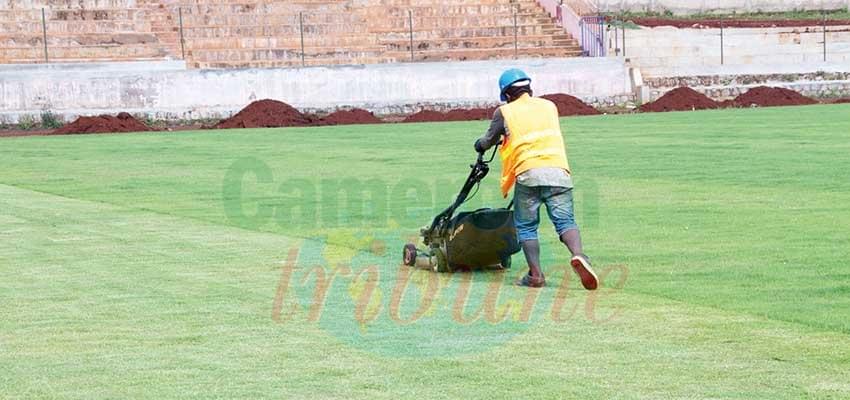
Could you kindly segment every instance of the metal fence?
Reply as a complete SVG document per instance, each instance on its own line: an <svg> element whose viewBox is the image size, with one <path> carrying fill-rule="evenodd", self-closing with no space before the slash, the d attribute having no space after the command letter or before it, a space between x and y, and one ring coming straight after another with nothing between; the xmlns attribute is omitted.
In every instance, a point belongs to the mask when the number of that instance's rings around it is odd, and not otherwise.
<svg viewBox="0 0 850 400"><path fill-rule="evenodd" d="M595 4L587 0L537 0L565 31L578 40L583 56L596 57L606 57L605 30L605 18L599 13Z"/></svg>
<svg viewBox="0 0 850 400"><path fill-rule="evenodd" d="M636 27L630 27L625 14L611 13L601 16L588 0L538 0L540 5L553 16L557 24L578 41L584 57L626 56L628 32ZM461 44L446 45L432 38L421 38L417 25L416 12L412 9L402 9L392 17L396 19L392 23L397 29L393 33L394 40L386 49L398 58L390 61L422 61L439 52L427 47L428 41L443 50L462 50ZM528 17L528 10L521 11L518 5L514 4L510 13L499 14L498 20L502 25L488 32L502 40L491 41L502 57L518 58L542 53L533 51L537 42L525 38L532 28L520 22L520 16ZM321 60L311 48L310 39L315 39L318 35L308 21L309 14L302 12L294 16L297 20L291 39L295 40L285 49L291 52L293 65L317 65ZM175 30L179 36L176 49L172 46L169 54L182 59L192 58L193 40L201 40L185 32L194 27L185 23L184 7L175 6L169 28ZM42 8L40 12L40 28L38 34L34 31L38 24L33 20L32 31L28 36L41 36L40 41L44 49L38 49L38 41L31 41L30 58L37 58L35 48L43 54L43 63L63 60L62 54L51 54L51 45L55 45L56 41L51 41L50 22L51 10ZM730 49L735 49L734 37L729 37L727 21L719 16L715 44L719 50L719 64L727 64L730 59ZM821 27L804 30L806 35L819 35L821 39L817 43L824 62L830 61L830 37L831 30L826 13L822 13ZM694 46L716 52L710 45L702 42ZM845 48L843 42L832 51L841 51ZM806 46L814 46L813 41L808 38ZM839 32L847 28L841 27L832 30ZM470 47L471 51L483 49ZM733 54L740 58L742 54ZM463 42L454 38L459 43Z"/></svg>
<svg viewBox="0 0 850 400"><path fill-rule="evenodd" d="M594 57L606 57L606 52L605 33L606 29L605 16L586 16L581 18L580 23L580 42L585 56Z"/></svg>
<svg viewBox="0 0 850 400"><path fill-rule="evenodd" d="M614 18L609 18L606 25L606 31L609 32L607 36L607 47L614 56L626 56L626 30L625 26L626 24L623 20L619 20Z"/></svg>
<svg viewBox="0 0 850 400"><path fill-rule="evenodd" d="M491 29L502 32L502 34L484 35L477 35L476 37L485 39L492 38L504 38L494 50L511 50L514 60L530 54L526 50L535 50L539 46L523 44L526 39L522 36L535 36L522 33L522 29L529 27L521 25L520 14L527 15L527 12L520 11L520 4L512 4L512 12L508 15L500 15L503 23ZM396 17L395 23L402 23L403 27L394 32L393 37L400 37L404 33L406 41L405 46L397 39L393 45L387 45L387 50L395 54L403 52L408 56L395 60L401 62L408 61L412 62L421 61L429 49L417 43L427 39L418 38L417 14L413 9L402 10ZM300 58L301 66L307 65L311 59L312 46L308 43L309 39L316 38L317 34L312 32L311 25L304 20L310 14L300 11L297 16L298 22L298 30L297 34L300 38L300 46L296 50ZM185 33L195 28L190 24L184 24L183 7L176 7L178 25L176 29L179 34L182 58L187 59L187 51L195 48L193 41L197 39L190 34ZM463 35L449 39L454 40L460 39ZM462 50L461 47L451 49ZM469 50L477 50L473 46Z"/></svg>
<svg viewBox="0 0 850 400"><path fill-rule="evenodd" d="M539 4L552 16L563 29L579 41L584 56L595 57L617 56L622 57L627 56L627 40L629 30L640 28L629 23L628 14L609 10L603 13L590 0L538 0ZM830 62L830 25L825 11L821 11L820 26L816 28L817 22L801 30L801 34L809 35L816 34L821 36L817 43L822 53L822 62ZM719 64L725 64L729 61L730 49L739 48L733 42L731 46L727 23L722 16L718 16L719 26L714 26L717 30L717 45L719 49ZM695 49L704 49L715 52L701 40L693 45ZM836 28L834 32L846 32L846 27ZM811 46L811 40L804 40L809 46ZM842 44L837 47L841 52Z"/></svg>
<svg viewBox="0 0 850 400"><path fill-rule="evenodd" d="M489 26L475 30L484 33L476 36L484 39L501 38L492 42L502 57L506 56L516 58L534 55L540 46L527 36L539 36L542 31L532 26L532 15L529 10L521 10L519 4L513 3L510 12L490 15L499 22L496 26ZM175 5L170 7L168 19L172 25L166 28L178 36L162 46L168 49L168 55L185 60L192 59L193 51L200 48L197 42L214 37L193 35L193 31L199 28L198 15L192 15L190 6ZM397 61L418 61L423 59L423 55L435 47L422 46L420 42L435 38L419 37L422 27L417 25L417 14L413 9L402 9L391 23L398 28L391 36L400 40L387 40L393 44L385 46L392 54L406 53L406 57L398 57ZM322 36L309 21L309 17L323 14L311 14L305 11L294 14L296 31L289 37L278 36L277 38L298 41L285 46L285 50L291 50L301 65L308 65L315 55L317 46L311 44L311 40ZM52 19L51 14L69 11L62 9L41 8L32 11L41 13L38 23L40 47L44 57L40 60L36 60L33 53L26 56L27 62L40 61L45 63L58 62L70 58L65 54L60 53L54 46L61 46L67 54L67 45L61 45L55 40L60 37L68 37L67 33L60 34L51 32L51 25L57 21ZM112 54L110 48L115 48L114 54L119 57L120 44L110 43L104 44L91 43L80 45L80 49L102 47L107 58ZM440 49L462 50L468 41L461 40L465 35L452 35L458 44L442 45ZM264 21L262 14L258 14L258 23L255 27L264 30L274 30L275 26ZM237 37L224 35L214 38L223 39L232 39ZM347 43L338 43L337 48L345 50ZM553 42L540 42L550 46L557 47ZM439 16L427 15L422 18L434 18ZM472 42L470 50L478 50ZM458 25L454 30L467 29ZM27 37L35 36L35 32L31 32ZM116 36L125 32L115 31ZM432 23L427 29L435 29ZM401 35L406 35L402 44ZM110 32L97 32L105 35ZM30 45L35 43L28 39Z"/></svg>
<svg viewBox="0 0 850 400"><path fill-rule="evenodd" d="M700 50L707 52L717 51L720 65L725 65L730 57L730 50L734 51L739 48L741 34L754 27L741 26L721 15L720 15L707 22L693 23L701 26L698 29L708 32L713 29L715 33L706 34L715 38L714 45L706 44L704 40L696 40L693 45L695 58ZM846 32L846 26L831 27L832 22L828 21L827 14L823 11L819 20L813 24L805 26L790 26L785 28L789 31L775 34L781 37L792 33L802 36L818 36L819 41L800 39L797 44L811 51L814 44L821 54L823 62L829 62L829 48L830 42L828 34ZM605 17L605 29L607 33L606 46L609 54L616 56L627 56L627 33L641 28L636 26L624 15L611 14ZM784 28L781 26L774 26L766 22L762 28ZM746 54L742 55L739 50L738 54L731 54L738 57L751 55ZM739 44L734 43L737 35ZM757 60L757 55L750 56Z"/></svg>

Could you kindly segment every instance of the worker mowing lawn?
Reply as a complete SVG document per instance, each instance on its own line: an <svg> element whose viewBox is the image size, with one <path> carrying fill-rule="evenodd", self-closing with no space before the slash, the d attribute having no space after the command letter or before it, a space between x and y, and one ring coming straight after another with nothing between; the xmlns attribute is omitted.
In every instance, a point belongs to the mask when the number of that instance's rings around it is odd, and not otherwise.
<svg viewBox="0 0 850 400"><path fill-rule="evenodd" d="M496 110L488 131L474 143L475 151L482 153L501 142L500 157L502 162L501 191L505 198L514 187L515 223L518 237L529 267L528 272L516 285L538 288L545 286L545 278L540 265L540 248L538 233L540 206L545 204L550 219L553 223L560 240L572 254L571 265L580 278L585 290L596 290L599 281L593 270L589 259L583 252L579 229L575 221L573 203L573 186L569 164L555 104L547 100L533 97L530 76L518 69L511 69L504 72L499 79L501 101L507 102Z"/></svg>

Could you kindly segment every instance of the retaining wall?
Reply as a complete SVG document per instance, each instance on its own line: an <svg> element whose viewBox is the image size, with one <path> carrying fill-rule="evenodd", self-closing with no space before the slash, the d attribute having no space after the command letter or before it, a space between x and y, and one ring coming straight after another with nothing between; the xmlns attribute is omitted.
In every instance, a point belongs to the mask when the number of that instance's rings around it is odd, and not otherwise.
<svg viewBox="0 0 850 400"><path fill-rule="evenodd" d="M842 64L802 65L763 65L710 67L691 67L664 71L664 76L660 76L644 79L647 101L653 101L669 91L681 86L687 86L699 91L716 100L725 100L733 98L756 86L784 87L814 98L843 98L850 97L850 65Z"/></svg>
<svg viewBox="0 0 850 400"><path fill-rule="evenodd" d="M179 63L137 63L34 66L5 66L0 69L0 122L16 123L21 115L34 115L49 110L68 120L77 116L124 111L169 120L227 117L252 101L267 98L282 100L302 110L325 113L344 106L364 108L382 115L415 112L426 106L437 108L490 106L498 102L497 78L503 70L513 67L523 68L532 76L536 93L568 93L594 104L621 104L633 99L629 72L624 60L615 58L567 58L542 60L480 61L444 63L416 63L276 69L188 70Z"/></svg>

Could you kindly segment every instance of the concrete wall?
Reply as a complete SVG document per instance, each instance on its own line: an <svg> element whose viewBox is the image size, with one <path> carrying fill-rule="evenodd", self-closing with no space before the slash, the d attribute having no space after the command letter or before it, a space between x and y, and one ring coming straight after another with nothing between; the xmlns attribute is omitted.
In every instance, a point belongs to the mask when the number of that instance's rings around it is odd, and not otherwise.
<svg viewBox="0 0 850 400"><path fill-rule="evenodd" d="M156 63L53 66L46 67L6 66L0 70L0 122L15 123L21 115L36 114L49 110L70 119L76 116L125 111L169 120L227 117L252 101L267 98L282 100L302 110L329 111L345 106L366 108L379 114L390 114L417 111L426 105L436 108L493 105L498 99L497 78L503 70L514 66L523 68L533 77L535 91L540 94L561 92L571 94L597 104L623 103L633 98L628 69L623 59L565 58L567 59L456 62L452 63L414 63L281 69L191 70L168 68Z"/></svg>
<svg viewBox="0 0 850 400"><path fill-rule="evenodd" d="M728 66L716 67L689 67L665 71L665 75L644 79L645 95L644 101L653 101L671 90L681 86L688 86L717 100L724 100L733 98L753 87L760 86L782 87L794 90L808 96L818 98L843 98L850 97L850 65L834 63L801 65L789 64Z"/></svg>
<svg viewBox="0 0 850 400"><path fill-rule="evenodd" d="M719 29L681 29L670 27L643 28L639 29L626 29L626 55L633 65L640 67L646 76L656 76L672 69L692 67L721 67L721 42ZM724 63L728 65L742 65L759 64L763 65L786 64L805 65L823 63L823 32L821 27L798 27L794 28L740 28L724 30ZM827 43L827 62L850 64L850 26L828 26ZM609 54L615 54L612 44Z"/></svg>
<svg viewBox="0 0 850 400"><path fill-rule="evenodd" d="M686 77L696 79L708 76L787 76L792 77L803 74L807 75L814 74L826 74L830 75L850 73L850 63L811 63L799 64L787 63L759 64L708 66L701 65L683 66L677 66L655 70L659 73L645 79L646 81L668 82ZM749 83L744 80L739 83ZM673 86L680 86L674 82Z"/></svg>
<svg viewBox="0 0 850 400"><path fill-rule="evenodd" d="M752 88L759 86L782 87L796 91L808 97L825 99L834 98L850 98L850 79L838 80L820 80L810 79L801 75L794 81L790 81L777 77L771 77L757 83L740 84L720 83L716 85L702 86L695 84L688 86L716 100L725 100L732 99ZM676 87L650 89L650 101L654 101Z"/></svg>
<svg viewBox="0 0 850 400"><path fill-rule="evenodd" d="M596 0L600 10L610 12L623 11L646 12L661 12L670 11L676 14L689 14L715 12L743 12L778 11L836 9L850 8L850 0L720 0Z"/></svg>

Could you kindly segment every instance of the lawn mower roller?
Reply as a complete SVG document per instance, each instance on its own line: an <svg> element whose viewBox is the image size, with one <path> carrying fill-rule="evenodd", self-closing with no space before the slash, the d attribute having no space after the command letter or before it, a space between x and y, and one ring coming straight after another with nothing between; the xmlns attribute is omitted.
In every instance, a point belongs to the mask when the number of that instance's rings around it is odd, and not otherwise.
<svg viewBox="0 0 850 400"><path fill-rule="evenodd" d="M431 270L435 272L453 272L457 270L486 269L510 269L512 255L518 253L521 248L518 242L513 217L512 202L505 208L492 209L486 208L454 215L456 210L468 200L470 193L489 173L489 165L495 157L498 147L497 145L488 160L484 160L484 153L479 153L476 163L470 166L471 172L455 200L451 205L435 217L429 227L421 229L420 234L427 250L419 250L414 243L405 244L403 252L403 261L405 265Z"/></svg>

